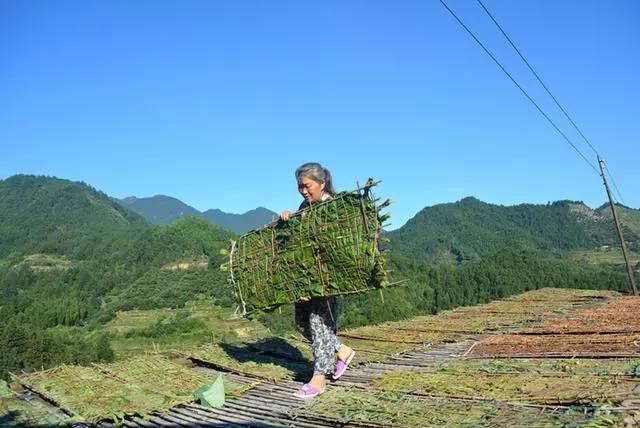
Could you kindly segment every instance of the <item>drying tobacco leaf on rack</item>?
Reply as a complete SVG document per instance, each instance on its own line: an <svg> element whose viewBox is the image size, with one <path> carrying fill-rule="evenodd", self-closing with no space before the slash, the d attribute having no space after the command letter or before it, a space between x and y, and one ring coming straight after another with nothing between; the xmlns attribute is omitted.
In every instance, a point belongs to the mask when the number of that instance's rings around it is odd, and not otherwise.
<svg viewBox="0 0 640 428"><path fill-rule="evenodd" d="M302 298L359 293L373 289L379 289L390 285L379 245L382 224L390 217L386 214L381 215L379 211L390 204L388 200L378 206L370 189L379 183L370 178L364 186L353 191L340 192L327 200L315 203L291 216L288 221L276 221L244 235L231 243L228 262L222 265L221 269L227 272L244 315L257 311L266 311Z"/></svg>

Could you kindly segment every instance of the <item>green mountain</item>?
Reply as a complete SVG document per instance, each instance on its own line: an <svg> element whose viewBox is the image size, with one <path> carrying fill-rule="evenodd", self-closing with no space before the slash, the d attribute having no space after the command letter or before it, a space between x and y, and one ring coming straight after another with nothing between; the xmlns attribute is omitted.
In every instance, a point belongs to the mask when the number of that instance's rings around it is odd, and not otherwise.
<svg viewBox="0 0 640 428"><path fill-rule="evenodd" d="M101 192L84 183L50 177L19 175L0 181L0 375L64 363L86 364L113 358L110 346L115 339L105 325L129 310L153 311L163 308L185 308L187 302L206 300L230 313L235 304L227 278L218 268L223 259L219 251L236 235L197 217L185 216L165 226L155 226ZM389 258L392 280L409 279L409 284L384 291L385 304L380 306L377 292L342 298L345 310L340 320L342 326L355 326L435 312L456 306L475 304L525 290L551 286L626 289L626 279L622 270L611 266L585 265L538 249L589 247L609 240L606 227L610 220L575 203L563 202L542 206L499 207L468 198L458 203L426 208L401 229L391 234L395 246ZM159 319L153 330L153 341L166 334L176 339L192 330L192 318L170 320ZM258 319L274 331L283 332L292 330L293 306L288 304L282 311L261 315ZM461 265L425 263L431 253L433 260L450 260L456 253L464 260L483 259Z"/></svg>
<svg viewBox="0 0 640 428"><path fill-rule="evenodd" d="M118 201L123 205L129 209L140 214L153 224L162 226L169 224L182 217L189 216L201 217L201 213L196 209L173 197L162 195L156 195L152 197L138 198L134 196L128 197Z"/></svg>
<svg viewBox="0 0 640 428"><path fill-rule="evenodd" d="M567 251L581 249L596 249L601 246L618 246L617 240L611 219L601 210L593 210L581 202L569 201L560 201L544 205L526 204L507 206L487 204L471 196L454 203L441 204L424 208L399 229L388 233L393 251L418 260L461 263L480 259L505 248L553 251ZM627 241L635 248L640 244L640 234L627 225L623 230ZM631 225L640 218L640 212L636 210L626 210L625 215Z"/></svg>
<svg viewBox="0 0 640 428"><path fill-rule="evenodd" d="M197 293L229 302L232 297L225 278L217 269L220 260L219 251L227 246L233 234L198 218L186 217L164 227L153 226L137 214L123 207L107 195L83 183L50 177L18 175L0 182L0 322L16 319L45 328L60 324L78 325L100 317L109 316L114 308L149 306L149 302L160 299L165 306L180 306ZM211 263L215 269L209 269Z"/></svg>
<svg viewBox="0 0 640 428"><path fill-rule="evenodd" d="M133 196L118 200L122 205L140 214L153 224L163 226L171 223L182 217L191 216L203 218L210 223L239 234L245 233L272 221L277 214L263 207L259 207L241 214L226 213L218 209L212 209L201 212L177 199L172 197L161 195L157 195L152 197L140 198Z"/></svg>
<svg viewBox="0 0 640 428"><path fill-rule="evenodd" d="M622 226L631 230L637 235L640 235L640 209L634 209L621 204L616 204L616 210L618 219ZM608 219L612 219L612 213L609 204L605 204L595 210L599 215ZM625 235L625 240L629 240L628 239Z"/></svg>
<svg viewBox="0 0 640 428"><path fill-rule="evenodd" d="M151 226L142 216L124 208L103 193L84 183L43 176L25 175L16 175L0 181L0 258L13 254L51 253L65 255L78 259L90 257L97 251L106 251L106 247L112 246L118 238L147 229Z"/></svg>
<svg viewBox="0 0 640 428"><path fill-rule="evenodd" d="M101 327L114 318L117 310L161 308L182 308L188 301L207 300L232 312L233 296L226 277L218 268L222 260L220 250L227 247L234 234L199 218L184 217L166 226L154 226L107 195L84 183L43 176L17 175L0 181L0 377L6 378L8 373L53 366L62 363L84 364L110 360L114 355L110 347L112 334ZM161 324L162 332L169 328Z"/></svg>
<svg viewBox="0 0 640 428"><path fill-rule="evenodd" d="M202 214L205 219L212 223L239 234L245 233L251 230L256 229L274 220L278 215L272 211L262 207L257 208L246 212L242 214L238 214L226 213L218 209L211 209L206 211Z"/></svg>

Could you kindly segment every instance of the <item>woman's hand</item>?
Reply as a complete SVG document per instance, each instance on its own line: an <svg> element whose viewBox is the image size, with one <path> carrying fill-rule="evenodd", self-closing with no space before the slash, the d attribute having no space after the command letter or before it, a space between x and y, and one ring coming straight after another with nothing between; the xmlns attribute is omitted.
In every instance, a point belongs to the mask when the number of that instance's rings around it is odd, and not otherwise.
<svg viewBox="0 0 640 428"><path fill-rule="evenodd" d="M311 300L311 297L305 296L306 297L302 297L297 300L300 302L306 302Z"/></svg>
<svg viewBox="0 0 640 428"><path fill-rule="evenodd" d="M280 218L285 221L288 221L292 214L290 211L287 210L280 213Z"/></svg>

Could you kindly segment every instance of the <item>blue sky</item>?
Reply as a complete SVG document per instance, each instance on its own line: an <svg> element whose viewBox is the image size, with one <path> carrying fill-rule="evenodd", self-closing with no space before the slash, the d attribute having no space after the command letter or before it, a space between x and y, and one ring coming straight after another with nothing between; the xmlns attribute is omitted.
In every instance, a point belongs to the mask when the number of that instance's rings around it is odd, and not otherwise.
<svg viewBox="0 0 640 428"><path fill-rule="evenodd" d="M349 188L371 176L383 180L378 194L397 200L390 210L396 228L425 206L472 196L498 204L541 203L561 199L579 199L594 207L605 201L605 192L596 173L570 148L451 17L438 1L339 1L335 2L203 1L45 1L5 0L0 3L0 179L17 173L42 174L86 182L114 197L171 195L201 210L216 208L239 213L261 205L278 212L299 205L293 173L300 163L319 160L333 172L338 190ZM627 206L640 207L637 167L640 136L640 85L637 78L640 67L640 3L636 1L528 1L484 0L491 11L607 161ZM474 0L447 0L451 8L468 24L595 165L595 157L558 111Z"/></svg>

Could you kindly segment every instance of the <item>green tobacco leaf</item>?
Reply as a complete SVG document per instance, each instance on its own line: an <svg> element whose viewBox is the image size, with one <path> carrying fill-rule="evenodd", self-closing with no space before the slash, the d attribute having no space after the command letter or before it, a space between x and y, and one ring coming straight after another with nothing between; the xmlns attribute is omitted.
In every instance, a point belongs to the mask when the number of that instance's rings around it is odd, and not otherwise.
<svg viewBox="0 0 640 428"><path fill-rule="evenodd" d="M376 206L366 187L365 191L342 192L327 200L313 204L310 208L295 214L286 222L279 222L241 236L233 246L234 250L230 257L233 262L228 272L230 281L236 286L236 296L242 296L247 313L258 310L270 310L280 305L295 302L302 296L314 297L358 293L389 286L384 259L378 249L378 238L382 232Z"/></svg>

